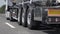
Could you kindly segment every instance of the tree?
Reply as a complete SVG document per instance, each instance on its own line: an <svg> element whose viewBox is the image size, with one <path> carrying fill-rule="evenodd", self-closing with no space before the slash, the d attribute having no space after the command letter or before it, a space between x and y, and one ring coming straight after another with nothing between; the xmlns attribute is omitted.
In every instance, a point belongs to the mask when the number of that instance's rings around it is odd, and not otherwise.
<svg viewBox="0 0 60 34"><path fill-rule="evenodd" d="M0 9L0 13L4 13L5 11L5 5L3 5Z"/></svg>

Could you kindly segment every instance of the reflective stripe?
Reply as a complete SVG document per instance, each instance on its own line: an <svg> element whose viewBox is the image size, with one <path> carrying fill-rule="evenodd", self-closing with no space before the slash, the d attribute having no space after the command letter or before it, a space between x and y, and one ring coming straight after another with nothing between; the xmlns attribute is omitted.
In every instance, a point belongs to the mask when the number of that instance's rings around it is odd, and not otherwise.
<svg viewBox="0 0 60 34"><path fill-rule="evenodd" d="M48 16L60 16L60 9L48 9Z"/></svg>

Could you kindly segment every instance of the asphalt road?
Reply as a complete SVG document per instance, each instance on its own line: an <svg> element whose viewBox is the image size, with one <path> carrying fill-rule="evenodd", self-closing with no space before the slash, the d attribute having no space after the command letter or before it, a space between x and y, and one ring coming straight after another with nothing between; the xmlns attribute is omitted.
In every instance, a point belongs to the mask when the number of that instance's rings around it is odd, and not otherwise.
<svg viewBox="0 0 60 34"><path fill-rule="evenodd" d="M55 30L29 30L29 29L18 25L17 22L10 22L8 19L7 21L4 15L5 14L0 14L0 34L60 34L60 32Z"/></svg>

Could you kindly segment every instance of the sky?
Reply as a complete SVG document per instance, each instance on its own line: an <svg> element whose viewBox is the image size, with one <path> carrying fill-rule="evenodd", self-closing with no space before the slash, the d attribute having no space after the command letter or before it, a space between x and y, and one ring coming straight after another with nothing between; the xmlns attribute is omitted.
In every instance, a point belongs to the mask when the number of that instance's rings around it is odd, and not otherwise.
<svg viewBox="0 0 60 34"><path fill-rule="evenodd" d="M4 5L5 3L5 1L4 0L0 0L0 7Z"/></svg>

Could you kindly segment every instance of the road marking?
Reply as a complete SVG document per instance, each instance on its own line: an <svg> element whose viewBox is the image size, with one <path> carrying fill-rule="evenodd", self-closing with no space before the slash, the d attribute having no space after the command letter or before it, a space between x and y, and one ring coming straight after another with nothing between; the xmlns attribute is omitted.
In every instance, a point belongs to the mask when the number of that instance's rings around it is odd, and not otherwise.
<svg viewBox="0 0 60 34"><path fill-rule="evenodd" d="M12 25L6 22L5 24L11 27L12 28L17 28Z"/></svg>

